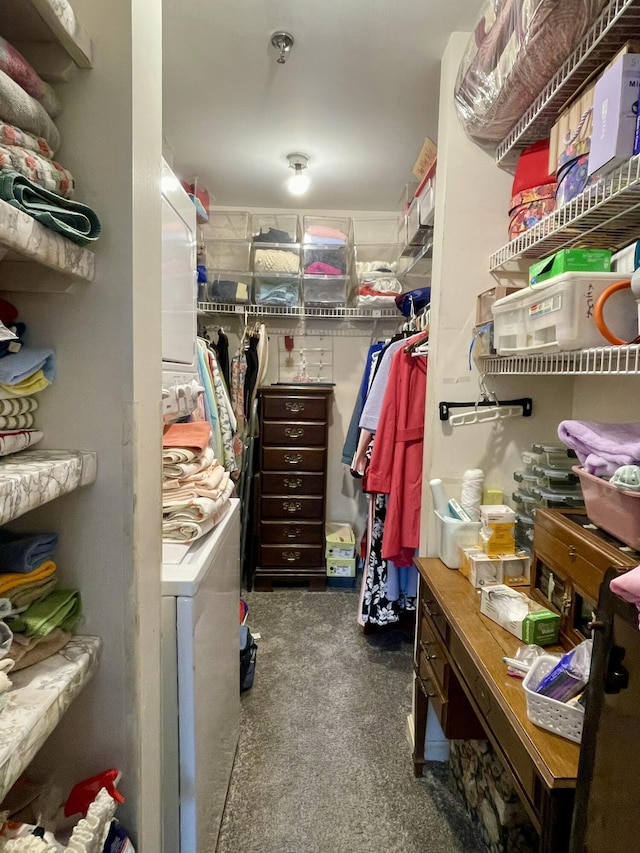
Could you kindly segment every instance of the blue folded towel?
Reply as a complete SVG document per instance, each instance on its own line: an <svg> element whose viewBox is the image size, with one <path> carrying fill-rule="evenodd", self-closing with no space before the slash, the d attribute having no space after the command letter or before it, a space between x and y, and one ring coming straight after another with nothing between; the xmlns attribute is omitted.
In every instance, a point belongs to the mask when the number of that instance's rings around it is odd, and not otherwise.
<svg viewBox="0 0 640 853"><path fill-rule="evenodd" d="M0 360L0 384L15 385L26 379L41 368L46 378L51 382L55 374L55 358L53 350L26 347L22 346L19 352L9 354Z"/></svg>
<svg viewBox="0 0 640 853"><path fill-rule="evenodd" d="M44 562L52 558L55 552L59 536L55 532L32 533L14 533L4 529L0 529L0 572L4 573L9 572L28 573L34 570Z"/></svg>

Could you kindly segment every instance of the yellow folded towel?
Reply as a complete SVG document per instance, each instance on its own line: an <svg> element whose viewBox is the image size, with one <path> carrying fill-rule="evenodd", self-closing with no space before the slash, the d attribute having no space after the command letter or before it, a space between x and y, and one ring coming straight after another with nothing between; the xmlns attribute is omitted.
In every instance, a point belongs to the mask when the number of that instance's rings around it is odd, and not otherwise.
<svg viewBox="0 0 640 853"><path fill-rule="evenodd" d="M0 383L0 399L5 399L28 396L39 392L47 388L50 383L41 369L40 369L24 380L14 385L9 385Z"/></svg>
<svg viewBox="0 0 640 853"><path fill-rule="evenodd" d="M50 560L44 562L30 573L8 573L0 574L0 596L4 596L9 591L22 586L39 582L49 577L55 573L56 569L56 564Z"/></svg>

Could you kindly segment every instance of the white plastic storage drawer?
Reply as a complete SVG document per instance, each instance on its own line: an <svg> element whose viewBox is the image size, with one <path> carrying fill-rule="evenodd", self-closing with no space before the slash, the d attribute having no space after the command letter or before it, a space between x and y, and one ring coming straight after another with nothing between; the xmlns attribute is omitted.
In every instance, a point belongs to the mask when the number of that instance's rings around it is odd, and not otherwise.
<svg viewBox="0 0 640 853"><path fill-rule="evenodd" d="M595 304L599 296L607 287L620 279L619 273L600 273L576 272L563 274L547 281L518 291L496 301L493 306L495 348L499 355L553 351L564 351L606 345L606 340L600 333L594 321ZM637 314L635 301L629 290L624 290L612 296L605 306L605 322L613 333L626 340L631 340L637 335Z"/></svg>

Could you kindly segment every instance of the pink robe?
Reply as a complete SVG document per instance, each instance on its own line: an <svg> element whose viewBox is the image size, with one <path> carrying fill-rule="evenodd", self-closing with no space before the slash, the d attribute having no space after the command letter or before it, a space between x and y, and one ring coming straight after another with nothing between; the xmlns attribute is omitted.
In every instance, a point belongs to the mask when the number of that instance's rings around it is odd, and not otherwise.
<svg viewBox="0 0 640 853"><path fill-rule="evenodd" d="M387 513L383 532L382 557L393 561L399 566L412 565L415 549L419 547L420 527L427 358L405 354L401 348L394 355L381 410L378 428L375 437L371 462L367 476L367 491L388 494Z"/></svg>

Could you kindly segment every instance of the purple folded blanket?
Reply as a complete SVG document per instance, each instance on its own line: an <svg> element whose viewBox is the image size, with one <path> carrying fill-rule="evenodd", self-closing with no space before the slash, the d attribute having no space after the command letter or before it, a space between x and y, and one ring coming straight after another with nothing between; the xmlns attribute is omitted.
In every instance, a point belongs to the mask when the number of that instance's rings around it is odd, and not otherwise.
<svg viewBox="0 0 640 853"><path fill-rule="evenodd" d="M560 422L558 429L558 436L565 445L575 451L580 462L587 472L600 477L610 478L621 465L640 464L640 423L613 424L572 420Z"/></svg>

